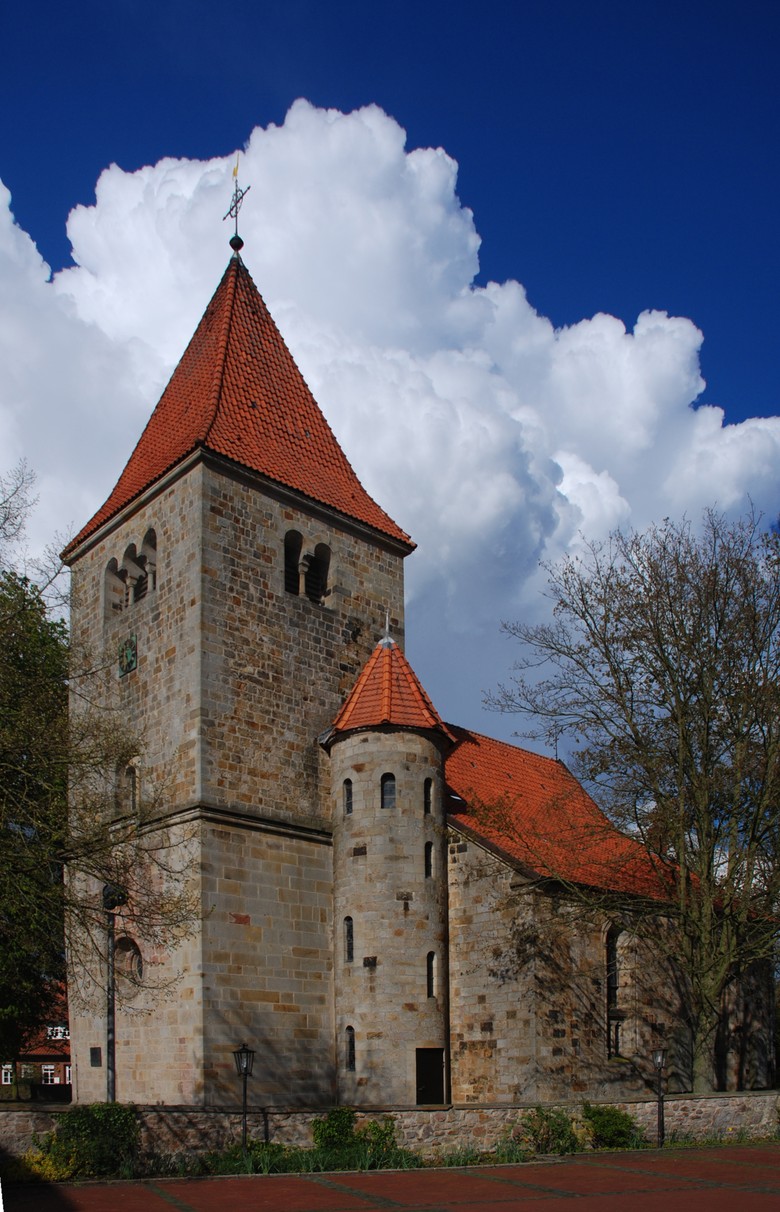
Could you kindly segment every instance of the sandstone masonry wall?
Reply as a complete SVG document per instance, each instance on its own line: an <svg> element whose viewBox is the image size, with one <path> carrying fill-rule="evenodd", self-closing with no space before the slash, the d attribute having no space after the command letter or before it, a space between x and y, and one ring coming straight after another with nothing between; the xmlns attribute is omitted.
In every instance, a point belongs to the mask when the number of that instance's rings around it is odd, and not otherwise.
<svg viewBox="0 0 780 1212"><path fill-rule="evenodd" d="M450 997L453 1100L465 1103L537 1100L546 1103L580 1094L592 1098L634 1097L653 1087L652 1050L662 1038L669 1050L670 1089L683 1087L684 1060L676 1033L681 1017L674 984L652 952L652 945L626 932L621 958L618 995L623 1021L619 1056L607 1055L606 933L611 919L566 898L529 890L522 878L482 846L452 828L449 840Z"/></svg>
<svg viewBox="0 0 780 1212"><path fill-rule="evenodd" d="M202 799L208 804L240 810L254 816L298 822L308 827L330 828L329 785L320 786L320 775L329 769L319 762L316 738L329 726L382 632L387 609L395 637L403 634L403 571L401 554L377 537L355 530L333 515L274 499L251 481L210 472L205 477L202 507L203 569ZM320 543L331 549L327 595L321 603L285 591L284 536L292 530L302 535L302 553L311 554Z"/></svg>

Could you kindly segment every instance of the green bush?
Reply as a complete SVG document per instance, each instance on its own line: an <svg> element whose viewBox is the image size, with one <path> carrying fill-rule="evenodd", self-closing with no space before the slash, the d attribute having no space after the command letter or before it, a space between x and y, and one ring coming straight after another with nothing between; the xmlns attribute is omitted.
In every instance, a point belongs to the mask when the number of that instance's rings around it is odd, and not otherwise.
<svg viewBox="0 0 780 1212"><path fill-rule="evenodd" d="M314 1147L306 1158L306 1168L319 1170L348 1169L364 1170L384 1168L410 1168L419 1164L416 1155L398 1146L395 1139L395 1125L392 1117L387 1116L380 1121L369 1121L356 1128L356 1112L350 1107L339 1107L331 1110L324 1118L313 1121L312 1128Z"/></svg>
<svg viewBox="0 0 780 1212"><path fill-rule="evenodd" d="M349 1107L335 1107L322 1119L315 1119L312 1124L312 1134L315 1147L322 1149L339 1149L351 1146L354 1142L356 1115L355 1109Z"/></svg>
<svg viewBox="0 0 780 1212"><path fill-rule="evenodd" d="M637 1148L646 1145L645 1138L634 1117L617 1107L605 1105L594 1105L584 1102L582 1112L583 1117L590 1129L593 1148Z"/></svg>
<svg viewBox="0 0 780 1212"><path fill-rule="evenodd" d="M563 1154L577 1152L580 1147L571 1118L562 1109L538 1107L522 1116L520 1122L523 1135L532 1145L535 1152L545 1154Z"/></svg>
<svg viewBox="0 0 780 1212"><path fill-rule="evenodd" d="M59 1116L55 1130L36 1142L37 1147L25 1155L24 1162L36 1175L49 1181L63 1181L75 1178L132 1177L137 1164L140 1130L134 1105L94 1104L73 1108Z"/></svg>

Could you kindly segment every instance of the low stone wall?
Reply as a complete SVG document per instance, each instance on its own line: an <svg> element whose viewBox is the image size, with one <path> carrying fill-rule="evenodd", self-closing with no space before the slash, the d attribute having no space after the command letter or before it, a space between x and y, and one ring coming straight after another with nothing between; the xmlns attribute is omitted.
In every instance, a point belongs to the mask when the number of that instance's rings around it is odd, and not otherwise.
<svg viewBox="0 0 780 1212"><path fill-rule="evenodd" d="M732 1094L715 1094L697 1097L686 1095L667 1096L665 1100L665 1127L667 1142L672 1143L674 1138L698 1140L735 1136L756 1139L774 1136L780 1125L780 1095L777 1090ZM425 1111L414 1110L392 1111L396 1122L396 1135L399 1143L428 1157L469 1146L486 1151L493 1149L503 1135L516 1125L528 1107L454 1107L441 1110ZM613 1104L635 1117L650 1142L655 1140L657 1120L657 1103L654 1099ZM581 1111L581 1102L560 1105L572 1115Z"/></svg>
<svg viewBox="0 0 780 1212"><path fill-rule="evenodd" d="M428 1158L466 1146L488 1151L516 1125L528 1106L455 1106L430 1110L389 1107L358 1114L358 1121L393 1115L398 1143ZM780 1094L777 1090L700 1096L672 1095L665 1099L665 1124L668 1144L677 1138L699 1140L734 1137L762 1139L776 1135L780 1123ZM236 1109L147 1106L138 1108L141 1120L143 1149L163 1154L200 1152L222 1148L241 1139L242 1115ZM291 1145L311 1145L311 1123L325 1111L250 1109L247 1120L249 1137ZM34 1136L51 1131L62 1108L28 1108L0 1104L0 1151L18 1156L31 1146ZM652 1142L656 1129L657 1105L654 1099L615 1104L634 1116ZM574 1102L564 1107L572 1114L579 1110L582 1103Z"/></svg>
<svg viewBox="0 0 780 1212"><path fill-rule="evenodd" d="M27 1107L12 1103L0 1103L0 1153L19 1157L30 1147L36 1136L41 1137L52 1130L56 1122L56 1114L64 1109L61 1105L56 1108Z"/></svg>

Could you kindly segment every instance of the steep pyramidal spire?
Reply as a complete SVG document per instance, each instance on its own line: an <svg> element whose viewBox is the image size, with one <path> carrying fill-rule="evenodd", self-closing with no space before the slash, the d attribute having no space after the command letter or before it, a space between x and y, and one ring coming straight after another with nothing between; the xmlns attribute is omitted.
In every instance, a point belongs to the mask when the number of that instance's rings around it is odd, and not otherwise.
<svg viewBox="0 0 780 1212"><path fill-rule="evenodd" d="M375 647L354 687L333 723L331 736L355 729L378 727L384 725L438 731L450 738L450 732L442 721L403 653L393 640L385 635Z"/></svg>
<svg viewBox="0 0 780 1212"><path fill-rule="evenodd" d="M379 531L411 548L411 540L365 491L315 401L241 258L235 254L109 499L67 547L66 555L197 448L217 454Z"/></svg>

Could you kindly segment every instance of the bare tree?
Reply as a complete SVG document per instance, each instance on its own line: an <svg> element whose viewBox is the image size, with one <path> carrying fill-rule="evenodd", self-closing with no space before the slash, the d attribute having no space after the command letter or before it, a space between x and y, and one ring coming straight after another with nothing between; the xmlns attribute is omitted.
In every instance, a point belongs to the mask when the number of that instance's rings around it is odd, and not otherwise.
<svg viewBox="0 0 780 1212"><path fill-rule="evenodd" d="M708 510L698 531L688 522L656 524L643 533L615 531L607 542L586 544L583 554L547 568L554 621L542 624L507 623L503 628L524 646L512 680L488 698L491 707L528 716L527 737L571 741L573 768L618 827L641 837L671 890L666 913L672 928L672 947L688 988L694 1090L710 1088L724 1008L776 954L780 863L780 539L753 513L733 523Z"/></svg>
<svg viewBox="0 0 780 1212"><path fill-rule="evenodd" d="M35 477L25 462L21 461L11 471L0 477L0 559L3 555L4 546L17 540L23 531L27 516L32 503L31 493Z"/></svg>

